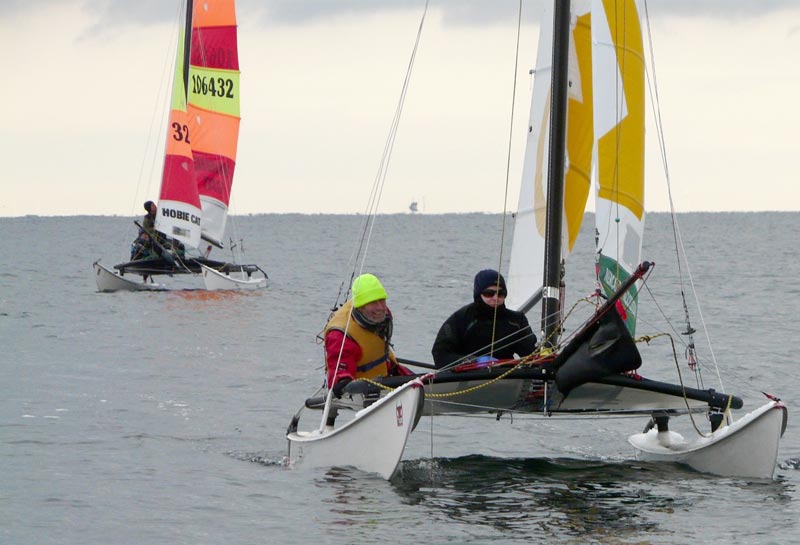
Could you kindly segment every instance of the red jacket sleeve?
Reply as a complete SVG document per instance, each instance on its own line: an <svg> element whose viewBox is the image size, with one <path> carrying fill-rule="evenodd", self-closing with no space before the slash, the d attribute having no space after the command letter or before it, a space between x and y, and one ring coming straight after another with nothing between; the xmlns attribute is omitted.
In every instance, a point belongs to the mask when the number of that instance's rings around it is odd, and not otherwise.
<svg viewBox="0 0 800 545"><path fill-rule="evenodd" d="M345 335L341 330L330 330L325 338L326 365L328 385L335 385L334 376L338 380L345 377L355 379L357 368L356 363L360 360L362 353L360 346L353 340Z"/></svg>

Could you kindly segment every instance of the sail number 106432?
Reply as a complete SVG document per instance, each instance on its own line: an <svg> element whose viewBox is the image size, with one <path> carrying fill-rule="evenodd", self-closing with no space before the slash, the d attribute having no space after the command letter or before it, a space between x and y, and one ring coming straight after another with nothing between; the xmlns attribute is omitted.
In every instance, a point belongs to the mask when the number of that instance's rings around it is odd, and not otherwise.
<svg viewBox="0 0 800 545"><path fill-rule="evenodd" d="M191 75L192 85L192 94L209 95L222 98L234 98L234 83L232 79L219 77L211 77L196 75Z"/></svg>

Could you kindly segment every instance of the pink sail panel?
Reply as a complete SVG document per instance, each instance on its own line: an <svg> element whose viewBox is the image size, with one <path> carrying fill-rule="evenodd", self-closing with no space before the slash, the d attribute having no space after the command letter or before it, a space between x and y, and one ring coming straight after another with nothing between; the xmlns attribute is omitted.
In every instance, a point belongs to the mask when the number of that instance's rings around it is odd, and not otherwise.
<svg viewBox="0 0 800 545"><path fill-rule="evenodd" d="M191 65L238 71L239 69L238 59L237 28L234 21L234 26L197 28L193 30L193 44L197 44L201 47L192 49L190 61Z"/></svg>
<svg viewBox="0 0 800 545"><path fill-rule="evenodd" d="M194 166L195 178L197 182L197 187L200 194L211 197L222 202L229 202L231 185L235 167L235 161L218 155L211 155L201 152L194 152Z"/></svg>
<svg viewBox="0 0 800 545"><path fill-rule="evenodd" d="M186 183L185 180L191 180L196 179L194 164L191 157L188 158L182 155L167 154L165 158L160 196L160 200L178 201L194 205L199 211L200 205L200 201L196 186Z"/></svg>

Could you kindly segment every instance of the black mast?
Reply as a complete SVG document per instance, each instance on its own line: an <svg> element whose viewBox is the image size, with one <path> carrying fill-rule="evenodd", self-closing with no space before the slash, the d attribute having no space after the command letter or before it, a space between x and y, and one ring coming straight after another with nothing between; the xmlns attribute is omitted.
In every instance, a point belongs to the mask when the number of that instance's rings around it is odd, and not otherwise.
<svg viewBox="0 0 800 545"><path fill-rule="evenodd" d="M553 58L552 64L550 136L550 145L548 162L547 209L542 321L544 347L552 347L556 346L560 317L561 253L563 195L564 189L567 103L570 14L570 0L554 0Z"/></svg>
<svg viewBox="0 0 800 545"><path fill-rule="evenodd" d="M183 75L184 89L186 93L186 97L188 97L189 91L190 53L191 55L192 24L193 16L193 0L186 0L186 14L184 38L183 67Z"/></svg>

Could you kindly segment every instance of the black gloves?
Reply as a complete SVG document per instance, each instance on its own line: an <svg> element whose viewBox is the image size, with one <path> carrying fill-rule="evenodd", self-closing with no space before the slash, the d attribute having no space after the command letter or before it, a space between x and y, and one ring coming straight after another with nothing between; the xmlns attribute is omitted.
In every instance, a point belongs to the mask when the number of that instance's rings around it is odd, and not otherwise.
<svg viewBox="0 0 800 545"><path fill-rule="evenodd" d="M338 380L337 380L333 388L333 393L336 398L341 398L342 393L345 387L350 383L352 379L348 377L344 377Z"/></svg>

